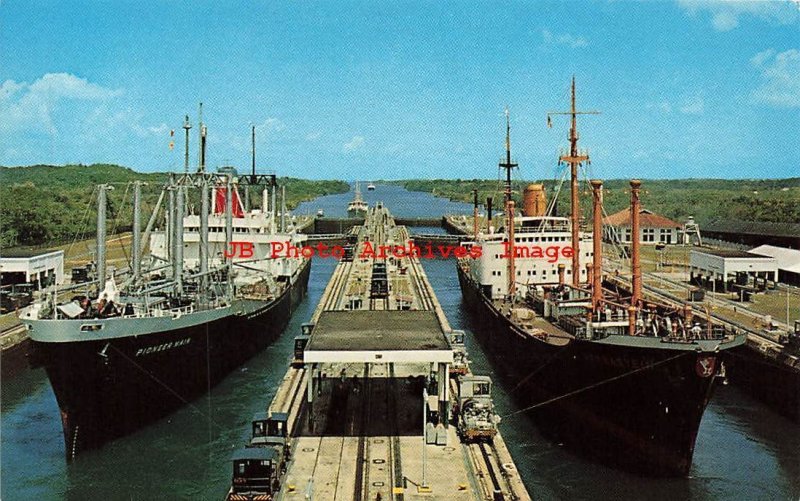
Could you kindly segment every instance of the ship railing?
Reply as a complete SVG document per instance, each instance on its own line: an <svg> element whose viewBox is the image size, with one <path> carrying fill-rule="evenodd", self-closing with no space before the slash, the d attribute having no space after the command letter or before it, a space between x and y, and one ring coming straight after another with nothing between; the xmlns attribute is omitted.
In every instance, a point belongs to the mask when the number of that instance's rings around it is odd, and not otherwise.
<svg viewBox="0 0 800 501"><path fill-rule="evenodd" d="M704 329L698 334L694 334L689 331L685 336L680 334L661 337L662 342L675 343L692 343L701 340L723 340L736 333L727 330L724 326L714 325L712 328L710 333Z"/></svg>
<svg viewBox="0 0 800 501"><path fill-rule="evenodd" d="M121 315L126 318L156 318L173 316L177 318L181 316L199 311L213 310L218 308L227 306L228 302L221 298L200 302L193 302L187 305L173 308L164 308L165 300L158 301L154 303L148 303L145 309L134 309L134 313Z"/></svg>

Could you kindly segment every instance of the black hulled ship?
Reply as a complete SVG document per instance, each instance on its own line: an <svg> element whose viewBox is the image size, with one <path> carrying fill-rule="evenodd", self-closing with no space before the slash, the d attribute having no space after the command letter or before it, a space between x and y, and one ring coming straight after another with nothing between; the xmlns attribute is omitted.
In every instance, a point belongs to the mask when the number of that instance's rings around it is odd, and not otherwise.
<svg viewBox="0 0 800 501"><path fill-rule="evenodd" d="M237 178L233 170L215 174L206 173L203 160L197 173L172 175L161 194L143 239L140 221L141 183L135 182L133 239L130 270L121 274L106 274L106 223L107 185L98 187L96 277L92 282L55 289L25 310L21 317L34 344L36 360L45 367L60 408L67 459L135 430L163 416L203 394L235 368L270 344L283 330L307 289L311 261L305 258L271 257L271 241L301 245L304 237L275 220L275 176L254 175ZM263 187L263 207L246 212L238 195L238 184ZM164 200L168 199L162 230L150 231ZM143 258L142 249L149 236L151 254ZM185 215L195 203L201 207L198 215ZM270 207L269 187L273 194Z"/></svg>
<svg viewBox="0 0 800 501"><path fill-rule="evenodd" d="M511 179L510 128L507 121L506 156L499 166L506 170L505 216L499 229L493 229L490 209L487 228L477 233L469 244L482 247L481 258L459 258L458 275L465 304L481 326L475 330L513 386L513 393L546 435L603 462L654 476L677 476L688 474L700 421L718 379L723 375L726 350L742 344L745 339L711 324L711 319L694 316L690 306L664 304L642 295L637 238L633 238L632 286L612 292L603 286L602 260L601 181L592 181L594 201L593 232L583 231L579 226L577 169L589 156L578 151L573 80L570 136L571 150L560 159L571 166L572 213L570 218L550 216L542 193L532 188L534 199L526 200L522 218L517 215L511 195ZM638 231L639 181L630 182L634 220L633 235Z"/></svg>

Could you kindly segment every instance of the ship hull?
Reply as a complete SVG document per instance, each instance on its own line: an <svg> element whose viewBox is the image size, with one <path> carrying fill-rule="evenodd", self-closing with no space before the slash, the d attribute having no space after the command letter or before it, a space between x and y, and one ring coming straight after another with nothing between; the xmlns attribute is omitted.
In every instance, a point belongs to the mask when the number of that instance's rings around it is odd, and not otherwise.
<svg viewBox="0 0 800 501"><path fill-rule="evenodd" d="M64 433L67 460L72 459L83 451L96 448L113 439L130 433L165 416L203 394L223 379L227 374L270 344L285 328L293 312L307 291L310 263L306 262L290 286L285 288L281 295L269 301L239 300L235 303L232 313L208 322L165 331L89 341L59 343L33 341L37 360L44 365L58 402Z"/></svg>
<svg viewBox="0 0 800 501"><path fill-rule="evenodd" d="M685 476L690 468L698 429L705 408L711 397L723 354L700 354L690 351L600 344L595 342L574 340L563 346L549 344L527 334L507 319L483 296L473 280L458 266L460 286L467 309L480 324L476 334L495 360L501 374L512 386L512 393L520 405L533 408L528 412L545 435L566 445L572 450L605 463L650 476ZM699 362L713 359L715 371L702 377Z"/></svg>
<svg viewBox="0 0 800 501"><path fill-rule="evenodd" d="M782 415L795 422L800 422L800 368L791 366L779 355L771 357L761 351L753 344L749 344L736 348L732 354L730 375L732 383L738 386L755 398L763 402Z"/></svg>

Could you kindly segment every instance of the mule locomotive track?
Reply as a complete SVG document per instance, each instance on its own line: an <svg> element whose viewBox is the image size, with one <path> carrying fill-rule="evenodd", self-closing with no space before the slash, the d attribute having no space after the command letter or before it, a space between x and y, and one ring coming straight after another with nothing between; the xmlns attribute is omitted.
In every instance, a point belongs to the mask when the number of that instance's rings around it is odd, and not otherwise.
<svg viewBox="0 0 800 501"><path fill-rule="evenodd" d="M352 261L340 260L309 323L304 325L304 335L296 338L294 361L268 409L271 415L287 415L290 458L278 490L270 494L276 500L374 501L381 500L530 500L521 479L503 467L513 462L498 432L493 443L462 443L456 429L456 401L451 389L459 386L451 377L449 366L454 360L451 330L417 256L377 257L362 253L367 244L375 246L408 241L408 229L396 225L386 208L370 209L363 226L353 228L356 239Z"/></svg>

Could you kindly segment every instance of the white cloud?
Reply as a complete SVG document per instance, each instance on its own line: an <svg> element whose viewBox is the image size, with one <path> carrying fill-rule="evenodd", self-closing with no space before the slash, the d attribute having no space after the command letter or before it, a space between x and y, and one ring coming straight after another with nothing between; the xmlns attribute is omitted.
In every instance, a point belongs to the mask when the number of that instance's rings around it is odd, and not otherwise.
<svg viewBox="0 0 800 501"><path fill-rule="evenodd" d="M277 118L272 117L267 119L259 125L255 126L259 129L265 130L268 132L274 131L278 132L284 130L286 126L284 122Z"/></svg>
<svg viewBox="0 0 800 501"><path fill-rule="evenodd" d="M146 131L152 134L157 135L166 135L170 130L169 126L165 123L162 122L159 126L150 126L145 128Z"/></svg>
<svg viewBox="0 0 800 501"><path fill-rule="evenodd" d="M753 57L750 62L761 71L761 85L751 94L754 101L781 107L800 107L800 58L800 50L792 49L779 53L771 49L762 52Z"/></svg>
<svg viewBox="0 0 800 501"><path fill-rule="evenodd" d="M775 54L775 50L771 48L758 53L752 57L750 61L752 65L757 66L757 67L762 65Z"/></svg>
<svg viewBox="0 0 800 501"><path fill-rule="evenodd" d="M681 113L692 115L698 115L704 113L704 101L702 97L694 97L687 100L684 105L680 109Z"/></svg>
<svg viewBox="0 0 800 501"><path fill-rule="evenodd" d="M542 30L542 35L543 39L546 44L559 44L575 48L585 47L589 44L586 39L580 36L576 37L566 33L556 36L552 34L549 30Z"/></svg>
<svg viewBox="0 0 800 501"><path fill-rule="evenodd" d="M60 103L81 101L92 103L101 103L121 94L123 90L106 88L74 75L66 73L47 73L31 84L6 80L0 87L0 109L2 109L4 118L0 123L0 130L6 132L30 129L44 131L50 134L57 134L53 119L53 111Z"/></svg>
<svg viewBox="0 0 800 501"><path fill-rule="evenodd" d="M646 104L646 109L653 109L658 110L666 114L670 114L672 110L672 106L669 101L665 100L657 103L650 103Z"/></svg>
<svg viewBox="0 0 800 501"><path fill-rule="evenodd" d="M365 141L364 137L356 135L350 141L343 144L343 151L347 152L351 152L361 148L364 145Z"/></svg>
<svg viewBox="0 0 800 501"><path fill-rule="evenodd" d="M790 24L800 20L800 14L797 8L800 4L800 0L677 0L678 4L693 16L707 11L710 15L713 27L718 31L729 31L738 27L742 19L752 17L776 24Z"/></svg>

